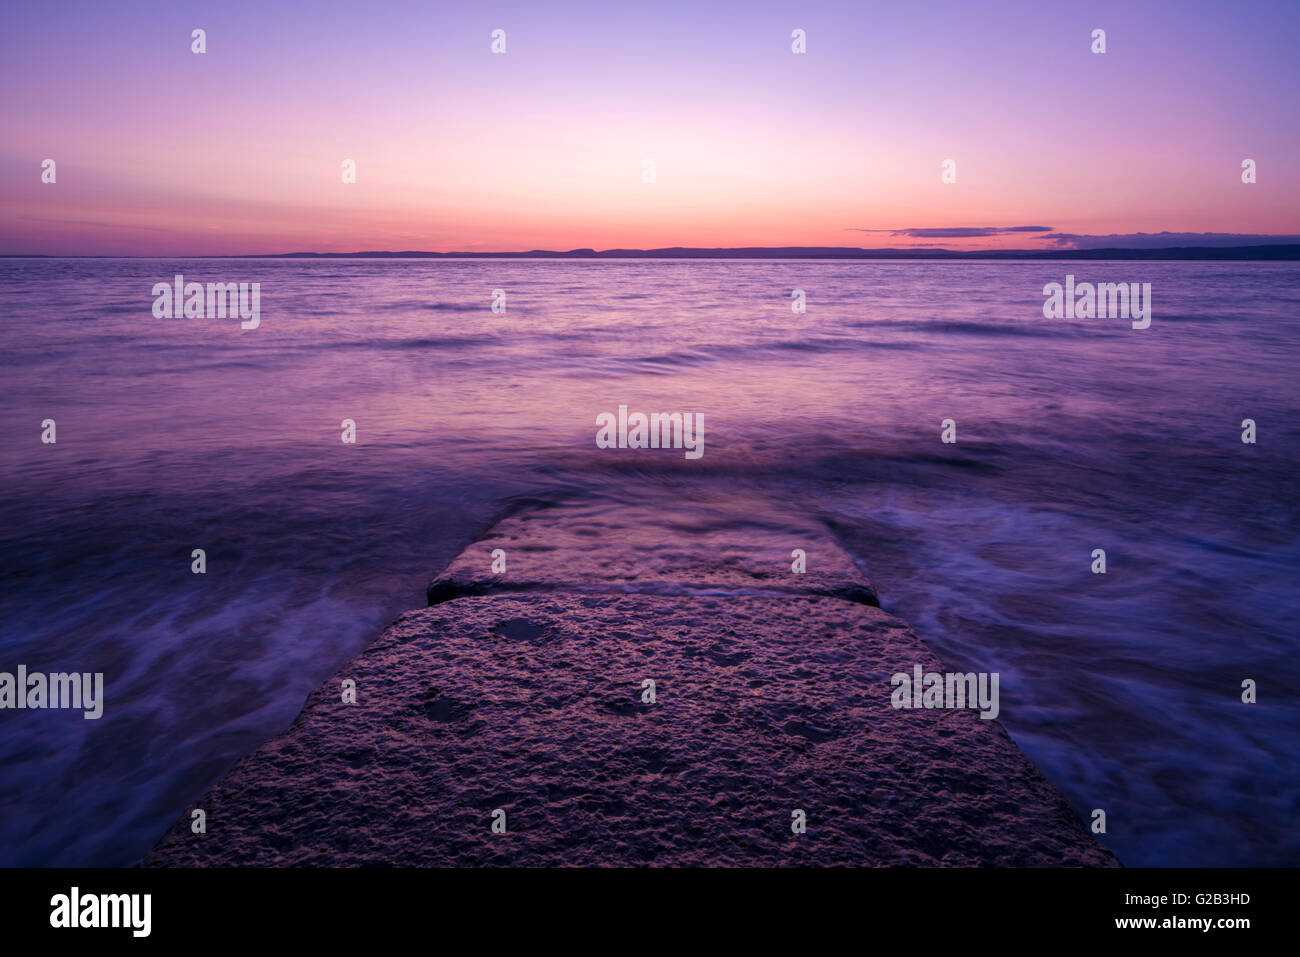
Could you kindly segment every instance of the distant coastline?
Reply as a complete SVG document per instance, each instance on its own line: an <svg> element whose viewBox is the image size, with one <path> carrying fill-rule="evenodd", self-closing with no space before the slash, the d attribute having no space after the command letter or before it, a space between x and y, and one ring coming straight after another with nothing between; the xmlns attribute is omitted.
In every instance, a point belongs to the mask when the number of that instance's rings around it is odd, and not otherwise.
<svg viewBox="0 0 1300 957"><path fill-rule="evenodd" d="M0 254L0 258L72 259L77 258L112 259L544 259L570 260L575 259L611 260L630 259L670 260L683 259L783 260L790 259L891 260L1077 260L1300 261L1300 243L1212 247L1178 246L1163 248L1106 248L1065 250L1002 250L958 251L942 249L868 249L849 247L756 247L624 249L597 250L586 248L565 251L537 250L506 252L361 251L346 253L318 252L296 252L275 254L132 256L57 256L41 254Z"/></svg>

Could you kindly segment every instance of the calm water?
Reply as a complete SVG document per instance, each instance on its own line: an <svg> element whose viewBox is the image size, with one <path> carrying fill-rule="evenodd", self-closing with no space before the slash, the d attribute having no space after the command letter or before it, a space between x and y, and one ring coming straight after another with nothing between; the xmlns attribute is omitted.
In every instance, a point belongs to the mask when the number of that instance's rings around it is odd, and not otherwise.
<svg viewBox="0 0 1300 957"><path fill-rule="evenodd" d="M1107 844L1128 864L1297 864L1300 517L1300 266L1293 264L1097 263L0 260L0 481L0 669L104 671L105 718L55 711L0 712L0 864L131 864L229 764L293 720L307 692L337 670L401 610L422 605L424 583L516 498L597 493L707 508L711 499L824 518L871 571L886 608L910 620L952 667L1001 672L1002 723L1081 815L1108 810ZM639 409L704 413L705 457L597 450L594 417L623 403ZM1044 320L1041 287L1070 271L1081 281L1150 281L1155 318L1143 332L1123 320ZM155 320L150 287L178 273L193 281L260 281L262 327L242 332L237 320ZM1109 574L1089 574L1092 548L1107 549ZM1240 704L1240 681L1259 681L1259 704ZM957 420L959 444L939 443L941 419ZM190 574L190 550L207 549L208 574ZM1260 424L1257 446L1239 441L1244 417ZM40 444L43 418L57 420L58 445ZM341 419L357 421L358 445L340 442ZM808 313L791 313L790 289L807 290ZM494 288L507 290L507 314L489 311Z"/></svg>

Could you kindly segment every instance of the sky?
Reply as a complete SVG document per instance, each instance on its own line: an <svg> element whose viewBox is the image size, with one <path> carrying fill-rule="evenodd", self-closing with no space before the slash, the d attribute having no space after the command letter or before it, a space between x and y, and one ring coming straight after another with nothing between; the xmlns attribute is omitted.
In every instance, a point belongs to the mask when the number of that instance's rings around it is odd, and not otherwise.
<svg viewBox="0 0 1300 957"><path fill-rule="evenodd" d="M49 2L5 5L0 46L0 254L205 255L374 250L487 251L790 245L1031 249L1256 241L1300 235L1300 2L1014 2L564 3L312 2ZM1242 160L1255 160L1257 183L1241 183ZM1106 30L1106 53L1091 53L1093 29ZM196 28L206 30L206 53L190 51ZM791 52L795 29L806 34L806 54ZM506 53L490 51L496 29L505 30ZM355 161L356 183L342 182L343 161ZM55 183L41 182L45 159L55 160ZM955 182L941 182L944 160L954 163Z"/></svg>

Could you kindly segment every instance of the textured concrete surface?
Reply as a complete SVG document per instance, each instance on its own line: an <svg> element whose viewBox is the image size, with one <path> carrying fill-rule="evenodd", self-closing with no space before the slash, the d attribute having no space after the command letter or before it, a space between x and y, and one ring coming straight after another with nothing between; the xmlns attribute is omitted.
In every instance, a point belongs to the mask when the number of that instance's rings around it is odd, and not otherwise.
<svg viewBox="0 0 1300 957"><path fill-rule="evenodd" d="M222 782L192 804L207 811L207 834L191 834L188 809L142 862L146 865L459 865L797 865L1114 866L1116 862L996 723L970 710L894 710L889 676L913 667L948 671L904 623L865 602L871 584L823 530L705 528L597 506L527 510L507 520L464 553L432 587L435 606L401 615L369 649L311 695L294 725L240 762ZM505 576L483 575L497 546L508 552ZM790 574L790 550L808 550L808 576ZM341 703L342 680L356 681L357 703ZM505 810L506 833L492 833L492 811ZM807 833L790 830L794 810L806 813ZM644 680L655 682L656 702L643 702Z"/></svg>
<svg viewBox="0 0 1300 957"><path fill-rule="evenodd" d="M686 501L676 508L661 502L641 505L599 501L564 503L524 509L498 523L480 541L465 550L428 588L429 605L460 596L515 591L573 590L588 594L602 593L772 595L792 594L832 596L873 605L879 604L874 589L863 572L822 526L791 514L778 528L744 511L743 503L705 508ZM806 552L806 573L797 575L790 573L795 548ZM506 573L492 573L492 553L499 548L506 553Z"/></svg>

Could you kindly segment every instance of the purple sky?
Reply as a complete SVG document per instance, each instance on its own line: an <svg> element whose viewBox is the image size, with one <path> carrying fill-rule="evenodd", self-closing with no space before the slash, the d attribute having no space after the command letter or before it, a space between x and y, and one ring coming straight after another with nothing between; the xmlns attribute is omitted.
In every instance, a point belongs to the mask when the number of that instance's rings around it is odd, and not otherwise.
<svg viewBox="0 0 1300 957"><path fill-rule="evenodd" d="M1158 2L609 4L227 3L42 3L10 6L0 42L4 91L0 159L0 253L203 254L365 249L508 250L533 248L782 245L1046 248L1097 245L1089 236L1224 233L1214 243L1300 233L1299 4ZM1256 160L1258 183L1241 183L1244 159ZM506 31L506 54L491 53L492 30ZM194 28L206 30L206 53L190 52ZM1096 28L1106 30L1106 54L1090 52ZM805 30L807 53L791 52L794 29ZM40 180L46 158L56 161L56 183ZM356 183L342 182L343 161L355 161ZM952 159L956 182L941 182L942 163Z"/></svg>

